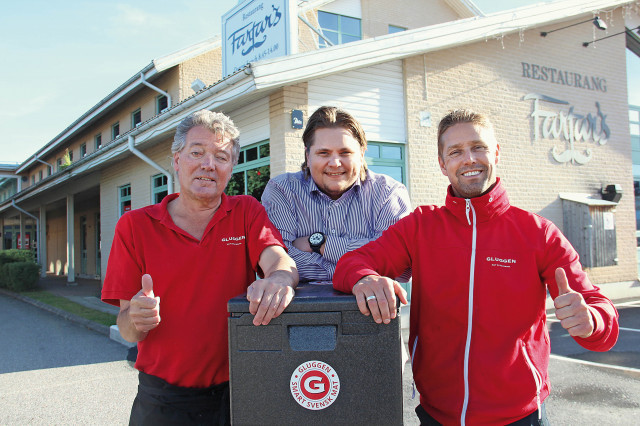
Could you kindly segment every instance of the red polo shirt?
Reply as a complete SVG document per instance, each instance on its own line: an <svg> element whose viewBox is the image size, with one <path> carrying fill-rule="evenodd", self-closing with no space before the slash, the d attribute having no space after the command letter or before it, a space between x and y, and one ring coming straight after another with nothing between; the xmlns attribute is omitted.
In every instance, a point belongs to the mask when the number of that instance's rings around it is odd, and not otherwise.
<svg viewBox="0 0 640 426"><path fill-rule="evenodd" d="M199 241L175 225L167 209L167 204L180 195L174 193L164 198L162 203L131 211L123 215L117 223L102 292L102 301L119 306L119 299L130 300L141 288L141 276L146 273L152 276L154 295L160 297L160 311L161 323L138 344L139 352L136 364L138 370L161 378L172 384L187 387L205 387L229 381L227 322L227 300L244 292L255 279L260 255L265 248L272 245L284 246L279 233L269 220L262 205L251 196L222 196L221 204Z"/></svg>

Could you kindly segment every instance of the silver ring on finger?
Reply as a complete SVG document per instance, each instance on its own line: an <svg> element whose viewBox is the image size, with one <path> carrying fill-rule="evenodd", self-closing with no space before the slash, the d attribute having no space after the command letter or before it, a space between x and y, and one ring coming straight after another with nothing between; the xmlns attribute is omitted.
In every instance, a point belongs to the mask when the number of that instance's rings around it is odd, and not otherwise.
<svg viewBox="0 0 640 426"><path fill-rule="evenodd" d="M367 300L365 301L376 300L376 296L375 295L371 295L367 297L366 299Z"/></svg>

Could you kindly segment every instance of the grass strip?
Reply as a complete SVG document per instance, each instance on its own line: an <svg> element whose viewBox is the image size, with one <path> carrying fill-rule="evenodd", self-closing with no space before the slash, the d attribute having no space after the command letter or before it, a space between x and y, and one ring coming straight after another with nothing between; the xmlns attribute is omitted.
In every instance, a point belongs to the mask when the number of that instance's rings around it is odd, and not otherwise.
<svg viewBox="0 0 640 426"><path fill-rule="evenodd" d="M46 291L26 291L19 294L34 299L46 304L76 315L99 324L110 326L116 324L116 315L103 312L89 308L63 297L55 295Z"/></svg>

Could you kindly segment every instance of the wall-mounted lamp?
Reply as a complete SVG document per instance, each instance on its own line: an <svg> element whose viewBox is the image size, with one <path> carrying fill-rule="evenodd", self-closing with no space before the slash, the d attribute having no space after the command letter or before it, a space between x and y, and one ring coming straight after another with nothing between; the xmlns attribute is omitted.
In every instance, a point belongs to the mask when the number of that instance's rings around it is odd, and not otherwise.
<svg viewBox="0 0 640 426"><path fill-rule="evenodd" d="M609 35L610 36L603 37L599 39L590 41L591 42L583 42L582 45L587 48L590 44L619 35L623 34L627 34L633 37L634 35L631 31L636 30L640 36L640 26L637 27L632 29L625 28L625 31Z"/></svg>
<svg viewBox="0 0 640 426"><path fill-rule="evenodd" d="M198 92L202 90L206 87L206 84L198 78L197 78L191 83L191 87L194 92Z"/></svg>
<svg viewBox="0 0 640 426"><path fill-rule="evenodd" d="M541 32L540 34L542 37L546 37L550 33L571 27L582 24L588 22L592 22L596 28L597 28L601 30L606 30L607 26L605 22L601 19L599 17L595 17L595 18L573 24L553 30L545 32Z"/></svg>
<svg viewBox="0 0 640 426"><path fill-rule="evenodd" d="M611 184L601 189L602 199L604 200L611 201L617 203L619 202L622 196L623 191L621 185L617 184Z"/></svg>

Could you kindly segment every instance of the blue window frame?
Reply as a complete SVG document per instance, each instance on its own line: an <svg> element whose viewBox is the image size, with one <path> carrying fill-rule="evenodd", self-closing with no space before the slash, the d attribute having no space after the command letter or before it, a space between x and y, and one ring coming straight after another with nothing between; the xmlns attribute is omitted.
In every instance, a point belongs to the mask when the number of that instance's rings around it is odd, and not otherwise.
<svg viewBox="0 0 640 426"><path fill-rule="evenodd" d="M251 195L260 201L264 189L270 178L270 148L269 141L264 141L259 143L242 148L237 165L234 167L233 174L225 191L226 195Z"/></svg>
<svg viewBox="0 0 640 426"><path fill-rule="evenodd" d="M318 11L318 21L323 34L328 39L335 45L342 44L362 39L361 20L357 18L350 17L322 11ZM319 48L328 47L327 43L321 38L319 38Z"/></svg>
<svg viewBox="0 0 640 426"><path fill-rule="evenodd" d="M406 173L405 146L401 144L376 142L368 142L367 150L365 153L365 158L369 169L376 173L380 173L388 175L400 182L406 185Z"/></svg>

